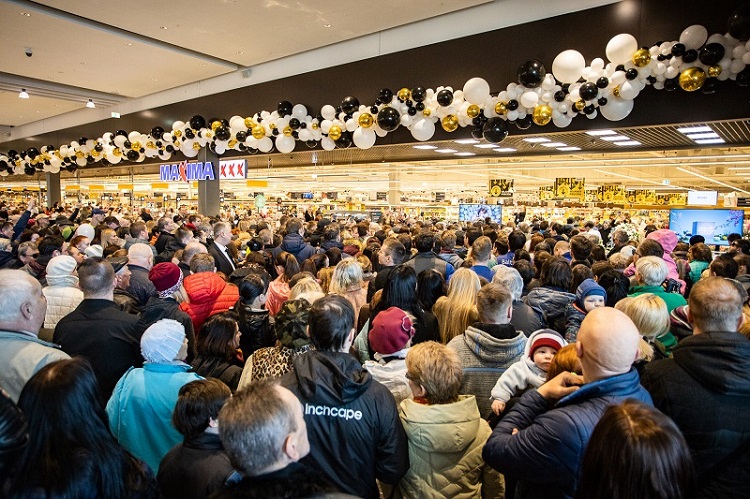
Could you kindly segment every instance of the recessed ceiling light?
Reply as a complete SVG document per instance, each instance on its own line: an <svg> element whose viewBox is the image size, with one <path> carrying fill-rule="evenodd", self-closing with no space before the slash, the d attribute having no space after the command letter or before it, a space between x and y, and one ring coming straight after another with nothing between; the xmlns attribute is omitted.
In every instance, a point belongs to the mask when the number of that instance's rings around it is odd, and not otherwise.
<svg viewBox="0 0 750 499"><path fill-rule="evenodd" d="M685 127L677 128L677 131L684 134L693 133L706 132L710 132L714 130L709 126L692 126L690 127Z"/></svg>
<svg viewBox="0 0 750 499"><path fill-rule="evenodd" d="M160 26L160 29L162 30L166 30L169 28L166 26Z"/></svg>
<svg viewBox="0 0 750 499"><path fill-rule="evenodd" d="M416 149L426 150L437 149L437 146L429 145L417 145L412 147Z"/></svg>
<svg viewBox="0 0 750 499"><path fill-rule="evenodd" d="M448 148L444 148L442 149L436 149L434 152L446 154L449 153L456 153L457 151L453 149Z"/></svg>
<svg viewBox="0 0 750 499"><path fill-rule="evenodd" d="M617 135L605 136L599 137L603 140L608 141L613 141L611 142L617 141L630 140L630 138L626 136L618 134Z"/></svg>
<svg viewBox="0 0 750 499"><path fill-rule="evenodd" d="M31 17L31 14L27 12L20 12L20 16L21 15L25 17Z"/></svg>
<svg viewBox="0 0 750 499"><path fill-rule="evenodd" d="M696 140L694 141L698 144L709 144L724 143L725 141L721 138L714 138L710 139L701 139Z"/></svg>
<svg viewBox="0 0 750 499"><path fill-rule="evenodd" d="M92 109L96 107L95 104L92 99L88 99L88 102L86 103L86 107L90 109Z"/></svg>
<svg viewBox="0 0 750 499"><path fill-rule="evenodd" d="M26 89L22 89L20 93L19 94L19 98L24 99L29 99L29 95L26 91Z"/></svg>
<svg viewBox="0 0 750 499"><path fill-rule="evenodd" d="M454 154L456 155L454 156L473 156L477 154L470 152L459 152Z"/></svg>
<svg viewBox="0 0 750 499"><path fill-rule="evenodd" d="M239 55L244 54L244 51L237 51L238 56Z"/></svg>
<svg viewBox="0 0 750 499"><path fill-rule="evenodd" d="M542 143L541 146L551 148L563 147L567 146L567 144L560 142L550 142L546 143Z"/></svg>
<svg viewBox="0 0 750 499"><path fill-rule="evenodd" d="M496 148L498 146L495 144L492 143L488 144L477 144L473 146L482 149Z"/></svg>
<svg viewBox="0 0 750 499"><path fill-rule="evenodd" d="M592 130L585 132L585 133L590 136L597 136L614 135L618 133L612 130Z"/></svg>
<svg viewBox="0 0 750 499"><path fill-rule="evenodd" d="M558 150L561 151L577 151L581 150L581 148L573 146L568 146L564 147L559 147Z"/></svg>
<svg viewBox="0 0 750 499"><path fill-rule="evenodd" d="M516 149L508 147L504 148L498 148L494 149L494 152L516 152Z"/></svg>
<svg viewBox="0 0 750 499"><path fill-rule="evenodd" d="M705 132L703 133L698 133L686 134L686 137L692 139L692 140L701 139L715 138L719 138L719 135L715 132Z"/></svg>
<svg viewBox="0 0 750 499"><path fill-rule="evenodd" d="M130 42L126 42L125 45L128 46L132 46L132 43Z"/></svg>
<svg viewBox="0 0 750 499"><path fill-rule="evenodd" d="M638 141L632 140L628 140L624 141L614 142L615 145L620 146L631 146L640 145L642 144Z"/></svg>
<svg viewBox="0 0 750 499"><path fill-rule="evenodd" d="M537 143L550 142L550 139L548 139L544 137L532 137L530 138L524 138L523 140L530 143Z"/></svg>
<svg viewBox="0 0 750 499"><path fill-rule="evenodd" d="M479 143L479 140L473 139L458 139L460 140L456 140L453 142L460 144L475 144Z"/></svg>
<svg viewBox="0 0 750 499"><path fill-rule="evenodd" d="M325 28L331 28L332 26L332 24L323 24L322 26Z"/></svg>

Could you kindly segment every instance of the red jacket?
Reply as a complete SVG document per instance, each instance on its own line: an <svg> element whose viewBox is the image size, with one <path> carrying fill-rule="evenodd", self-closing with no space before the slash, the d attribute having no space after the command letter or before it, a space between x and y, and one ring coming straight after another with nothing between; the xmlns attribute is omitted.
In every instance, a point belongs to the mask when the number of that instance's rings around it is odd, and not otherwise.
<svg viewBox="0 0 750 499"><path fill-rule="evenodd" d="M190 302L183 302L179 307L191 317L197 335L205 320L211 315L229 310L239 299L239 294L237 286L227 283L217 274L210 272L202 272L188 276L184 280L183 285Z"/></svg>

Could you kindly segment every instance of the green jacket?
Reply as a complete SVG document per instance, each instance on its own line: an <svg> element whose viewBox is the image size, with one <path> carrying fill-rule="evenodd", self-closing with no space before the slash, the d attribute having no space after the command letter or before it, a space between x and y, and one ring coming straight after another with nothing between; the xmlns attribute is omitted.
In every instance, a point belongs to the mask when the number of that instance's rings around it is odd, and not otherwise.
<svg viewBox="0 0 750 499"><path fill-rule="evenodd" d="M663 299L665 302L670 313L676 308L680 306L687 305L687 302L683 296L677 293L667 293L660 285L653 286L639 285L630 288L629 295L633 297L647 293L651 293Z"/></svg>

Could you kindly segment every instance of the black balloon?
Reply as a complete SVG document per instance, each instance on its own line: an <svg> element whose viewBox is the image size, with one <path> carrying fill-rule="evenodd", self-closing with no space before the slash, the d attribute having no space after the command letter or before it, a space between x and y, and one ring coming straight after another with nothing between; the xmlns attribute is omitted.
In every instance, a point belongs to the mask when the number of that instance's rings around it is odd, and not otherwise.
<svg viewBox="0 0 750 499"><path fill-rule="evenodd" d="M425 108L425 106L423 102L418 102L415 106L416 110L419 111L423 111Z"/></svg>
<svg viewBox="0 0 750 499"><path fill-rule="evenodd" d="M411 92L412 100L416 102L423 102L426 97L426 90L422 87L415 87L415 88L411 90Z"/></svg>
<svg viewBox="0 0 750 499"><path fill-rule="evenodd" d="M165 150L168 152L173 153L174 151L175 150L173 145L169 144L165 146Z"/></svg>
<svg viewBox="0 0 750 499"><path fill-rule="evenodd" d="M352 114L359 109L360 104L357 98L352 96L347 96L342 100L341 107L342 111L348 114Z"/></svg>
<svg viewBox="0 0 750 499"><path fill-rule="evenodd" d="M307 147L310 148L315 148L317 145L317 141L313 140L307 140L306 143Z"/></svg>
<svg viewBox="0 0 750 499"><path fill-rule="evenodd" d="M675 43L677 44L674 44L671 50L671 54L676 57L680 57L684 55L686 48L684 44L680 43Z"/></svg>
<svg viewBox="0 0 750 499"><path fill-rule="evenodd" d="M562 102L565 100L566 94L564 91L560 90L560 91L555 92L554 96L554 100L557 102Z"/></svg>
<svg viewBox="0 0 750 499"><path fill-rule="evenodd" d="M588 115L594 113L596 109L594 105L592 104L591 104L584 107L583 112Z"/></svg>
<svg viewBox="0 0 750 499"><path fill-rule="evenodd" d="M581 98L587 101L593 100L597 97L598 93L598 88L595 83L589 82L585 82L580 86L579 90L579 94Z"/></svg>
<svg viewBox="0 0 750 499"><path fill-rule="evenodd" d="M439 91L436 98L439 105L446 107L450 105L453 101L453 94L449 89L444 89Z"/></svg>
<svg viewBox="0 0 750 499"><path fill-rule="evenodd" d="M517 79L519 83L528 88L538 88L542 83L546 74L546 70L544 66L540 61L531 59L533 60L528 60L520 65L517 71Z"/></svg>
<svg viewBox="0 0 750 499"><path fill-rule="evenodd" d="M379 127L384 130L388 132L392 132L398 128L400 121L400 116L399 112L395 109L391 107L385 107L380 110L377 116L377 122Z"/></svg>
<svg viewBox="0 0 750 499"><path fill-rule="evenodd" d="M215 131L214 132L216 139L224 141L229 140L231 136L231 132L229 128L223 125L218 127L217 127Z"/></svg>
<svg viewBox="0 0 750 499"><path fill-rule="evenodd" d="M480 141L483 137L483 128L481 127L476 127L472 129L471 133L472 137Z"/></svg>
<svg viewBox="0 0 750 499"><path fill-rule="evenodd" d="M370 110L371 114L375 114L379 111L378 110L377 106L374 105L370 107Z"/></svg>
<svg viewBox="0 0 750 499"><path fill-rule="evenodd" d="M739 86L744 87L750 86L750 66L739 73L737 75L736 81Z"/></svg>
<svg viewBox="0 0 750 499"><path fill-rule="evenodd" d="M609 79L605 77L601 77L597 79L596 86L597 88L602 89L606 88L609 84Z"/></svg>
<svg viewBox="0 0 750 499"><path fill-rule="evenodd" d="M289 121L289 126L294 130L298 130L296 129L300 128L300 123L299 119L295 118L291 118Z"/></svg>
<svg viewBox="0 0 750 499"><path fill-rule="evenodd" d="M125 130L118 130L115 132L115 136L117 136L119 135L127 137L128 134L127 133Z"/></svg>
<svg viewBox="0 0 750 499"><path fill-rule="evenodd" d="M132 144L129 140L125 140L123 144L123 147L126 149L130 149L132 145Z"/></svg>
<svg viewBox="0 0 750 499"><path fill-rule="evenodd" d="M731 36L738 40L747 40L750 36L750 3L746 3L736 9L730 17L728 21L728 31Z"/></svg>
<svg viewBox="0 0 750 499"><path fill-rule="evenodd" d="M8 164L6 161L2 160L0 160L0 170L3 170L8 168Z"/></svg>
<svg viewBox="0 0 750 499"><path fill-rule="evenodd" d="M697 50L691 49L686 51L685 52L682 57L683 62L688 63L694 62L698 58L698 54Z"/></svg>
<svg viewBox="0 0 750 499"><path fill-rule="evenodd" d="M506 104L507 109L513 111L513 110L517 110L519 106L519 104L517 100L511 100Z"/></svg>
<svg viewBox="0 0 750 499"><path fill-rule="evenodd" d="M129 150L131 151L128 151L126 156L128 160L132 161L136 161L139 157L139 153L138 152L134 150Z"/></svg>
<svg viewBox="0 0 750 499"><path fill-rule="evenodd" d="M417 112L416 108L412 107L408 107L407 109L407 113L411 116L415 116L417 113Z"/></svg>
<svg viewBox="0 0 750 499"><path fill-rule="evenodd" d="M247 132L245 131L238 131L236 135L236 139L241 143L245 141L247 137Z"/></svg>
<svg viewBox="0 0 750 499"><path fill-rule="evenodd" d="M347 131L348 132L342 132L340 138L335 141L336 146L340 148L347 148L351 146L352 142L351 133Z"/></svg>
<svg viewBox="0 0 750 499"><path fill-rule="evenodd" d="M251 148L253 147L249 148L248 147L248 152L252 155L256 154L260 151L256 148Z"/></svg>
<svg viewBox="0 0 750 499"><path fill-rule="evenodd" d="M78 141L80 145L84 145L88 140L88 138L84 137L80 137Z"/></svg>
<svg viewBox="0 0 750 499"><path fill-rule="evenodd" d="M68 172L73 173L78 169L77 165L75 164L67 164L65 168Z"/></svg>
<svg viewBox="0 0 750 499"><path fill-rule="evenodd" d="M153 127L150 134L154 139L158 140L162 138L164 131L163 127L157 126Z"/></svg>
<svg viewBox="0 0 750 499"><path fill-rule="evenodd" d="M103 150L103 146L102 145L97 143L94 148L97 152L101 152Z"/></svg>
<svg viewBox="0 0 750 499"><path fill-rule="evenodd" d="M280 117L283 117L292 113L293 105L288 101L284 100L284 101L279 102L277 106L277 111Z"/></svg>
<svg viewBox="0 0 750 499"><path fill-rule="evenodd" d="M382 104L387 104L391 102L393 97L393 93L390 89L386 88L382 88L378 94L378 98Z"/></svg>
<svg viewBox="0 0 750 499"><path fill-rule="evenodd" d="M200 115L195 115L190 119L189 124L192 129L197 130L205 127L206 126L206 122L204 118Z"/></svg>
<svg viewBox="0 0 750 499"><path fill-rule="evenodd" d="M665 90L669 91L673 91L677 89L678 87L677 79L673 78L665 80L664 85Z"/></svg>
<svg viewBox="0 0 750 499"><path fill-rule="evenodd" d="M518 129L525 130L530 128L533 122L531 114L527 114L522 118L516 119L515 124Z"/></svg>
<svg viewBox="0 0 750 499"><path fill-rule="evenodd" d="M607 105L608 101L607 99L608 98L603 97L599 98L597 102L598 102L599 106L603 106Z"/></svg>
<svg viewBox="0 0 750 499"><path fill-rule="evenodd" d="M26 165L24 168L24 173L27 175L34 175L35 173L35 171L34 167L30 165Z"/></svg>
<svg viewBox="0 0 750 499"><path fill-rule="evenodd" d="M506 121L498 117L495 117L488 119L483 128L483 135L484 139L491 143L497 143L503 140L508 134L508 125Z"/></svg>
<svg viewBox="0 0 750 499"><path fill-rule="evenodd" d="M721 61L725 54L725 50L723 45L719 43L709 43L700 50L699 57L700 61L704 64L709 66L717 64Z"/></svg>
<svg viewBox="0 0 750 499"><path fill-rule="evenodd" d="M30 157L32 159L34 159L40 154L38 150L37 149L32 147L33 148L29 148L26 152L26 155Z"/></svg>
<svg viewBox="0 0 750 499"><path fill-rule="evenodd" d="M90 155L89 154L86 158L87 163L91 164L95 162L95 159Z"/></svg>
<svg viewBox="0 0 750 499"><path fill-rule="evenodd" d="M718 79L714 78L708 78L705 82L701 89L702 93L708 95L716 93L719 85Z"/></svg>
<svg viewBox="0 0 750 499"><path fill-rule="evenodd" d="M192 128L187 128L184 133L186 138L191 139L195 138L195 134Z"/></svg>
<svg viewBox="0 0 750 499"><path fill-rule="evenodd" d="M629 80L633 80L637 79L638 75L638 70L634 68L631 68L626 71L626 78Z"/></svg>

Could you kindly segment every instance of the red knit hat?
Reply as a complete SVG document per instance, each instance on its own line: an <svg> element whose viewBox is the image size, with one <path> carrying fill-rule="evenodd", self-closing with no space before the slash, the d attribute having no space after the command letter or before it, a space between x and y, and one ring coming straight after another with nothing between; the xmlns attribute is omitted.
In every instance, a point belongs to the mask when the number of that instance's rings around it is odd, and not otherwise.
<svg viewBox="0 0 750 499"><path fill-rule="evenodd" d="M412 321L404 311L396 307L391 307L386 310L378 314L373 321L368 338L370 345L374 351L383 355L389 355L404 349L414 333Z"/></svg>
<svg viewBox="0 0 750 499"><path fill-rule="evenodd" d="M534 353L538 348L546 346L551 348L557 351L567 344L566 340L558 333L551 329L542 329L533 333L533 339L529 349L529 357L532 358Z"/></svg>
<svg viewBox="0 0 750 499"><path fill-rule="evenodd" d="M154 285L159 294L160 298L165 298L170 296L182 286L183 274L180 268L176 265L170 262L164 262L156 265L149 271L149 279Z"/></svg>

